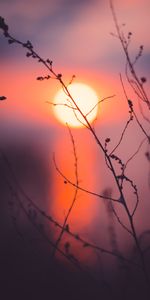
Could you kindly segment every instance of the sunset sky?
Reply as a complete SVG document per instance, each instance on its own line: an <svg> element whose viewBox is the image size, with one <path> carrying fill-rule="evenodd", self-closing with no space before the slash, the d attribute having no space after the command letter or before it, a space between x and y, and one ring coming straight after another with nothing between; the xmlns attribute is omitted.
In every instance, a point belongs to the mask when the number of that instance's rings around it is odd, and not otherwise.
<svg viewBox="0 0 150 300"><path fill-rule="evenodd" d="M7 40L0 29L0 96L7 96L6 101L0 101L0 152L3 148L12 162L12 166L25 191L41 208L46 207L46 211L51 214L62 224L74 197L75 189L58 174L53 158L54 152L57 165L65 176L73 182L77 179L75 168L77 158L79 184L84 188L100 195L110 188L115 199L121 195L120 191L106 162L106 158L89 130L82 128L71 128L72 136L70 136L67 127L56 118L53 108L48 102L52 102L61 87L58 80L52 79L40 81L36 80L37 77L49 75L45 67L35 59L26 57L26 51L23 47L16 44L9 45ZM125 57L118 38L111 34L116 32L110 7L109 0L0 0L0 14L5 20L9 27L9 33L15 38L24 42L31 41L36 52L44 59L48 58L53 61L53 69L57 74L61 73L66 86L75 74L74 82L85 84L93 89L99 100L109 96L113 96L99 105L97 117L92 125L104 148L106 137L109 141L108 148L109 154L118 143L129 116L129 107L120 80L121 73L128 99L133 101L137 115L145 130L149 131L149 124L142 118L136 93L132 90L125 75ZM135 194L133 190L133 183L137 185L140 200L136 215L135 222L137 231L139 235L143 229L149 229L149 190L148 179L149 165L145 155L149 145L145 139L138 152L138 147L145 136L134 118L133 122L129 126L120 145L114 153L120 157L124 163L137 151L137 155L128 163L127 174L132 181L124 181L123 191L131 209L135 206ZM110 227L116 226L116 232L120 245L121 251L125 252L134 245L131 236L122 229L117 219L111 224L110 217L104 201L99 198L78 190L75 205L68 224L75 233L81 233L93 243L99 243L103 246L111 247ZM146 92L150 93L149 79L150 75L150 41L149 37L150 19L150 0L114 0L115 10L120 27L126 36L132 31L131 43L129 47L129 52L133 61L138 53L140 46L144 44L144 52L137 63L136 68L139 78L146 77L147 81L144 85ZM77 256L83 262L100 261L97 252L83 251L83 245L78 248L78 241L74 240L73 245ZM118 208L118 202L115 207L120 219L124 221L126 227L131 225L120 203ZM50 233L55 241L60 229L56 225ZM120 165L113 161L116 171L116 179L121 173ZM112 264L105 257L104 262L110 271L110 276ZM9 192L6 188L6 199ZM3 170L0 174L3 179ZM67 238L65 241L70 241L66 233ZM74 147L78 153L74 153ZM19 224L25 224L21 220ZM98 275L96 263L95 269ZM144 219L140 218L143 213Z"/></svg>
<svg viewBox="0 0 150 300"><path fill-rule="evenodd" d="M15 37L23 41L30 40L33 44L36 51L44 58L48 58L53 61L55 71L63 74L64 81L68 84L73 74L77 75L75 81L85 83L93 88L97 94L99 99L112 95L116 96L100 106L99 113L96 121L98 134L100 134L103 142L107 136L112 137L112 142L111 147L115 146L117 142L128 117L128 107L124 97L119 78L120 71L124 77L124 71L125 59L118 39L112 36L111 32L115 33L115 29L109 5L109 1L91 0L76 1L62 0L49 1L47 0L28 0L24 1L14 0L13 3L9 0L0 1L0 12L9 26L9 32ZM36 141L39 135L39 144L49 140L53 148L59 149L59 135L63 133L66 137L66 132L64 128L56 119L53 113L52 107L45 102L48 101L53 101L55 94L60 88L59 83L52 79L44 82L40 82L36 80L37 76L47 75L47 70L41 65L32 59L25 56L26 52L22 48L17 45L9 45L1 33L0 38L0 56L1 72L0 76L1 88L1 94L6 96L8 100L1 103L0 117L1 119L1 137L4 136L6 140L17 139L18 135L20 140L28 139L32 135ZM150 73L149 63L150 59L150 44L148 36L148 30L150 23L149 15L150 5L149 0L140 1L136 0L132 1L119 1L114 1L119 24L126 24L123 28L126 36L130 30L133 34L131 45L131 56L135 57L141 44L144 45L144 54L138 63L137 68L139 75L149 77ZM139 131L134 134L134 125L129 134L129 140L132 146L132 150L127 148L123 155L126 160L136 149L143 134ZM79 148L81 159L82 160L84 156L83 144ZM127 85L128 97L132 97L133 93ZM79 130L75 133L80 141L80 134L83 132ZM101 184L105 186L106 182L102 180ZM93 147L90 151L96 151ZM124 143L120 151L124 148ZM88 180L90 182L90 176Z"/></svg>
<svg viewBox="0 0 150 300"><path fill-rule="evenodd" d="M115 30L109 5L109 1L95 0L78 1L60 0L52 1L40 0L24 1L14 0L13 2L8 0L0 0L0 10L1 14L5 19L9 26L11 35L23 41L31 40L37 52L44 58L52 59L54 64L54 69L64 75L64 79L68 82L74 73L77 81L89 84L95 89L100 98L108 96L112 94L116 94L116 101L122 92L119 80L119 73L124 71L124 58L121 47L118 40L109 34ZM11 115L15 114L20 115L22 108L32 118L36 117L36 111L41 119L43 115L45 120L52 120L53 116L50 117L50 108L44 101L52 99L60 86L52 80L47 83L36 82L36 76L45 75L47 71L34 61L25 57L24 50L16 45L8 46L7 41L0 34L1 84L2 93L8 97L7 103L2 104L3 109L2 113L11 108ZM149 76L150 41L147 37L149 25L149 15L150 3L148 0L140 1L136 0L132 1L118 1L114 1L118 18L120 24L125 23L124 31L126 35L129 31L133 32L133 40L131 44L131 55L136 56L140 45L144 44L144 54L137 67L141 76ZM100 115L99 122L106 121L107 117L116 119L114 105L104 105L102 108L104 112ZM124 105L119 100L116 105ZM16 108L12 103L16 103Z"/></svg>
<svg viewBox="0 0 150 300"><path fill-rule="evenodd" d="M120 47L115 39L111 38L110 32L114 32L114 27L109 6L109 1L96 0L70 1L69 0L43 1L39 0L25 1L14 0L13 3L8 0L5 1L1 0L0 4L1 14L6 20L10 27L10 32L19 38L31 40L37 50L45 57L50 57L59 69L72 70L76 71L82 69L104 73L113 69L117 71L122 64ZM150 49L149 41L147 38L147 28L149 28L149 12L150 4L148 0L140 1L136 0L132 1L118 1L114 1L118 18L121 24L126 23L125 32L132 31L134 35L133 40L132 48L135 52L139 44L144 44L145 48L145 61L147 61ZM10 52L4 40L1 37L1 54L5 58L10 57ZM16 49L12 54L13 60L18 59L18 53L20 60L22 56L20 51Z"/></svg>
<svg viewBox="0 0 150 300"><path fill-rule="evenodd" d="M55 71L63 74L64 81L68 83L72 75L76 75L75 81L85 83L93 88L97 94L99 99L112 95L117 95L112 99L107 101L100 107L97 122L97 127L98 133L101 133L103 140L107 134L112 135L114 139L113 144L117 142L122 129L128 117L128 107L125 101L119 78L120 71L124 75L124 71L125 59L119 41L109 33L115 32L115 29L109 5L109 1L93 0L80 1L58 0L53 1L39 0L13 1L6 0L4 1L0 0L0 12L9 26L10 33L15 37L23 41L31 40L37 52L44 58L48 58L53 60ZM1 126L2 135L9 136L14 129L15 136L20 130L20 137L24 128L30 131L30 122L33 126L46 126L49 131L49 136L57 136L58 131L64 130L54 116L51 106L46 103L46 101L52 101L56 93L60 88L59 83L52 79L48 81L40 82L36 80L37 76L47 75L47 70L42 66L32 59L25 57L25 51L17 45L9 45L1 33L0 38L0 59L1 71L0 76L1 94L6 96L8 100L1 103L0 115L3 126ZM118 19L120 24L126 24L123 29L126 35L130 30L133 34L131 45L131 56L135 57L141 44L144 45L144 54L137 65L138 75L149 77L150 43L148 38L150 21L149 16L150 4L149 0L140 1L136 0L132 1L121 1L116 0L114 2ZM130 98L133 94L127 86L127 90Z"/></svg>

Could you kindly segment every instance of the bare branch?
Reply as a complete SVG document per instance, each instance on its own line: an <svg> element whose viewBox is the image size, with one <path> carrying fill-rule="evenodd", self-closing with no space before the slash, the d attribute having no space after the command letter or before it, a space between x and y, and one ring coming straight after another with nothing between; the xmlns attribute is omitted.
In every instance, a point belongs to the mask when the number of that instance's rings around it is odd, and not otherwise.
<svg viewBox="0 0 150 300"><path fill-rule="evenodd" d="M77 200L78 186L79 181L78 176L78 161L77 157L75 141L70 128L67 123L67 126L71 140L73 148L74 157L75 163L74 161L75 171L75 175L76 183L75 190L72 202L69 208L65 218L64 221L62 229L56 242L56 248L55 246L54 250L52 254L52 257L54 257L56 253L57 248L59 245L63 236L63 234L65 230L67 223L72 211L76 201Z"/></svg>
<svg viewBox="0 0 150 300"><path fill-rule="evenodd" d="M76 183L74 183L69 179L62 173L57 165L55 157L55 155L53 155L53 159L55 167L57 171L64 179L64 180L73 186L76 187L78 187L78 189L84 192L92 195L103 199L112 200L112 201L120 203L121 202L117 199L109 197L106 197L97 193L93 192L83 188L80 186L79 185L77 186Z"/></svg>
<svg viewBox="0 0 150 300"><path fill-rule="evenodd" d="M115 97L115 95L111 95L113 96L109 96L102 99L98 101L96 105L94 105L90 111L85 115L87 117L98 105L105 101Z"/></svg>

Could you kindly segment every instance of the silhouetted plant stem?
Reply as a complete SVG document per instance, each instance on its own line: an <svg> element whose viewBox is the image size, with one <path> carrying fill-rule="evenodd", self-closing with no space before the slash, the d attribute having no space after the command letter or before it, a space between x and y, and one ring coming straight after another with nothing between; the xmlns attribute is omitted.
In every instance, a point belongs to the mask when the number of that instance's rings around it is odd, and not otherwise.
<svg viewBox="0 0 150 300"><path fill-rule="evenodd" d="M81 110L74 99L73 98L67 87L62 79L62 75L60 74L56 74L52 67L52 61L48 60L50 59L45 60L39 55L34 51L33 46L30 41L28 41L25 43L22 42L16 39L9 34L8 30L3 32L5 33L4 34L7 39L13 42L10 43L17 43L21 45L30 51L26 53L27 57L32 57L39 60L37 61L44 64L44 65L50 72L54 77L56 79L59 81L64 91L69 98L77 109L78 111L85 121L85 124L93 136L96 142L102 151L105 157L107 162L108 162L108 166L111 171L114 178L120 194L120 198L119 198L121 203L125 201L121 186L120 186L118 178L112 163L110 157L99 139L92 126L89 122L86 116ZM43 79L48 79L52 77L48 76L47 77L43 77Z"/></svg>
<svg viewBox="0 0 150 300"><path fill-rule="evenodd" d="M148 274L146 269L145 262L142 250L140 245L139 242L135 228L135 226L133 220L133 216L131 215L127 205L126 203L127 202L123 203L125 209L128 216L128 217L130 224L131 228L134 241L139 254L140 259L143 273L144 275L144 277L148 286L149 286L150 282Z"/></svg>
<svg viewBox="0 0 150 300"><path fill-rule="evenodd" d="M75 173L76 183L75 190L72 202L69 208L65 218L64 220L63 227L58 238L56 242L56 247L53 249L52 256L54 259L56 252L58 245L59 247L59 243L60 243L63 236L65 229L66 231L66 226L70 226L67 223L70 215L72 211L75 204L77 198L78 188L79 179L78 178L78 166L77 155L76 150L75 143L71 130L68 125L67 123L68 130L71 138L71 139L73 147L74 157L75 161L74 166L75 164Z"/></svg>
<svg viewBox="0 0 150 300"><path fill-rule="evenodd" d="M120 254L109 250L99 246L84 239L78 234L71 231L70 228L66 227L65 226L65 230L62 225L56 220L51 216L44 211L40 209L40 207L28 196L19 183L17 179L10 163L6 155L2 152L4 151L0 150L0 153L4 160L6 164L7 165L12 179L18 191L27 201L28 205L29 205L35 209L39 214L49 222L60 229L60 230L64 230L66 234L74 239L83 245L83 247L89 247L98 251L101 253L106 253L104 254L110 255L117 258L117 257L123 261L134 266L135 267L139 269L141 269L140 265L138 263L134 262ZM12 185L6 177L6 182L11 191L12 190L13 190L16 196L17 201L21 201L19 197L19 194L15 192L15 190ZM27 216L27 211L25 212L26 216ZM23 210L24 211L25 207Z"/></svg>
<svg viewBox="0 0 150 300"><path fill-rule="evenodd" d="M124 93L130 109L130 117L127 122L122 133L118 143L111 152L108 152L107 145L110 141L109 137L105 141L105 145L102 143L95 130L88 120L88 115L94 108L87 114L85 115L80 108L72 96L60 73L58 75L53 68L52 61L43 59L33 48L33 46L30 41L24 43L16 39L9 34L7 24L5 24L4 19L0 17L0 27L3 31L4 35L8 40L8 44L16 43L27 49L26 56L34 58L45 66L49 73L47 76L41 76L36 79L39 80L47 80L51 78L58 80L64 92L69 99L69 103L68 108L72 109L76 116L76 110L80 114L84 121L80 121L90 132L99 149L104 156L106 164L115 182L119 196L117 200L110 197L104 197L79 186L77 166L77 158L74 140L71 131L69 130L72 142L74 152L75 164L75 183L73 183L63 175L57 166L54 157L54 162L56 169L62 177L66 178L67 182L73 185L75 189L74 196L65 218L63 224L60 224L50 216L40 209L26 194L18 184L18 189L32 206L47 220L52 223L60 229L60 233L55 243L50 240L45 233L38 227L37 229L52 247L53 247L52 258L54 258L57 251L80 270L82 270L80 263L74 256L69 253L65 253L59 246L65 232L71 237L72 237L85 247L90 247L99 251L116 257L134 265L139 265L125 258L121 255L98 246L86 241L77 234L70 231L68 221L77 197L78 190L81 190L92 195L112 201L122 205L127 216L129 226L124 225L114 208L112 211L118 222L132 237L132 241L134 242L139 257L140 271L141 269L148 287L150 282L144 259L144 255L140 244L134 222L134 215L138 207L139 199L136 185L134 185L133 181L127 177L125 171L128 161L125 165L120 158L116 155L114 153L121 143L123 139L126 130L130 122L134 117L137 123L150 143L150 138L143 126L140 122L134 110L132 101L128 99L128 97L121 76L120 77ZM129 45L119 27L112 0L110 0L110 6L117 32L117 36L120 41L126 57L126 74L129 82L134 91L138 96L140 100L144 102L150 110L150 103L144 88L143 89L144 77L141 82L135 71L134 66L136 59L132 63L128 50L128 45ZM124 181L128 181L136 196L136 203L132 212L131 211L123 190ZM37 225L20 200L16 192L16 198L22 209L35 228ZM114 160L118 163L122 174L118 174L116 170ZM128 69L129 67L130 74L133 79L131 80L128 76ZM2 154L5 161L9 164L6 157ZM10 189L12 189L11 185L7 182ZM18 180L14 179L16 185ZM129 159L131 160L133 156Z"/></svg>
<svg viewBox="0 0 150 300"><path fill-rule="evenodd" d="M133 77L135 85L136 85L137 89L135 89L132 83L132 80L130 80L127 74L128 73L126 73L128 80L134 91L143 102L145 102L149 110L150 108L150 102L147 95L145 90L143 86L143 82L147 81L146 80L144 81L139 79L134 68L134 64L135 62L132 63L130 57L128 50L128 47L129 45L126 39L121 31L119 24L118 26L118 21L116 15L115 9L114 7L113 0L109 0L111 10L113 18L117 33L117 36L120 41L121 44L126 57L126 67L130 66L129 67L129 69L132 77ZM143 46L141 46L141 51L143 50ZM142 55L140 54L138 57L139 57ZM132 34L131 32L130 34Z"/></svg>

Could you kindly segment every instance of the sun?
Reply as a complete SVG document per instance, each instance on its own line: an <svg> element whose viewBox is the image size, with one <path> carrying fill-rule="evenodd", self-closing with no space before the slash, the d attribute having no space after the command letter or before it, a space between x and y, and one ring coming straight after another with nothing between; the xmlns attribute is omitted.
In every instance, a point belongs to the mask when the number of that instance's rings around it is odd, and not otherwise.
<svg viewBox="0 0 150 300"><path fill-rule="evenodd" d="M95 120L96 116L97 116L98 108L97 104L98 102L98 97L94 89L87 85L82 83L72 83L68 88L68 90L75 101L79 108L82 112L87 118L87 119L90 123ZM57 93L54 98L54 113L56 117L61 123L66 124L66 122L69 126L74 127L83 127L86 123L86 122L83 117L72 102L71 100L66 94L63 89L62 89L57 92Z"/></svg>

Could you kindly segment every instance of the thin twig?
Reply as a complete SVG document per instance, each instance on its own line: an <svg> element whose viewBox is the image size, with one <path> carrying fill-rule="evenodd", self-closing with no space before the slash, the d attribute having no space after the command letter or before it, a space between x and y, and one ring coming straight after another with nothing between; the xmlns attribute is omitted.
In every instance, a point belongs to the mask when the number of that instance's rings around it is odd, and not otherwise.
<svg viewBox="0 0 150 300"><path fill-rule="evenodd" d="M75 141L70 128L68 124L67 125L67 126L71 140L73 148L74 157L75 163L74 161L75 171L75 176L76 184L73 199L71 204L69 208L65 218L64 221L62 229L56 242L56 246L53 251L52 256L53 257L55 257L56 252L57 248L59 245L63 236L63 234L65 230L67 223L72 211L76 201L77 200L78 186L79 181L78 176L78 161L77 157Z"/></svg>
<svg viewBox="0 0 150 300"><path fill-rule="evenodd" d="M76 187L78 187L78 189L84 192L103 199L109 200L120 203L121 202L117 199L111 197L107 197L91 191L84 188L78 185L78 186L75 184L77 183L74 183L62 173L58 166L56 162L55 156L53 153L53 159L55 167L57 171L64 179L64 180L73 186Z"/></svg>
<svg viewBox="0 0 150 300"><path fill-rule="evenodd" d="M28 196L20 185L18 181L8 160L4 153L1 150L1 154L5 161L8 166L9 170L11 173L12 178L19 192L23 195L30 205L32 205L46 220L62 230L63 228L63 226L51 216L44 211L39 208L32 199ZM112 251L108 250L104 248L89 242L81 237L76 233L74 233L67 227L65 227L65 231L69 236L73 238L79 242L84 246L82 247L89 247L93 249L95 249L101 252L102 253L110 255L116 257L125 261L130 264L139 268L141 266L133 261L131 261L125 257L117 253L115 253ZM104 197L105 199L108 197ZM54 244L56 247L55 243Z"/></svg>
<svg viewBox="0 0 150 300"><path fill-rule="evenodd" d="M113 96L109 96L102 99L97 102L97 104L95 104L92 108L85 116L87 117L98 105L107 100L115 97L115 95L111 95Z"/></svg>

